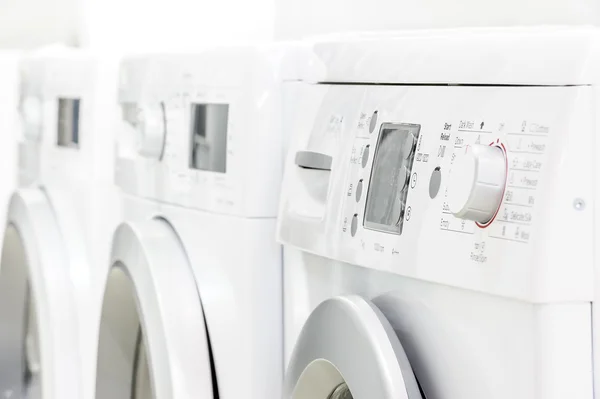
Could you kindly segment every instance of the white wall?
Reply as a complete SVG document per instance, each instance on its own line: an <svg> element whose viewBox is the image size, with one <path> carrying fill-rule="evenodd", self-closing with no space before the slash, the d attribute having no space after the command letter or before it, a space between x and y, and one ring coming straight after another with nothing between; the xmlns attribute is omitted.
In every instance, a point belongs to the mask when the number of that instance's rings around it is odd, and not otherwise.
<svg viewBox="0 0 600 399"><path fill-rule="evenodd" d="M61 42L73 45L77 44L80 18L79 4L77 0L1 0L0 5L0 48L29 48L49 43Z"/></svg>
<svg viewBox="0 0 600 399"><path fill-rule="evenodd" d="M106 48L131 49L141 51L179 50L200 47L205 45L244 41L258 41L271 40L274 36L274 0L80 0L84 2L85 29L82 35L84 44L95 47Z"/></svg>
<svg viewBox="0 0 600 399"><path fill-rule="evenodd" d="M29 48L45 44L60 42L72 45L81 45L120 50L157 51L166 49L175 50L200 47L204 45L243 41L258 41L271 40L274 36L274 24L275 0L1 0L0 5L0 47Z"/></svg>
<svg viewBox="0 0 600 399"><path fill-rule="evenodd" d="M594 0L276 0L276 23L275 34L278 39L294 39L314 35L338 32L375 31L395 30L411 28L456 27L461 26L493 26L555 24L600 24L600 0Z"/></svg>
<svg viewBox="0 0 600 399"><path fill-rule="evenodd" d="M32 47L56 42L122 50L157 51L166 49L179 50L236 41L261 41L273 39L295 39L319 34L336 32L379 31L411 28L551 24L600 24L600 0L145 0L1 0L0 5L0 47Z"/></svg>

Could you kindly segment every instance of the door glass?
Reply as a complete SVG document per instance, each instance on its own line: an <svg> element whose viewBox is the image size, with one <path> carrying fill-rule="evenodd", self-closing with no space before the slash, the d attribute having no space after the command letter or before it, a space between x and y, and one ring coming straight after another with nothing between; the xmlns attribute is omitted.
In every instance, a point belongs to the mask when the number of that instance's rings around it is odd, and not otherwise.
<svg viewBox="0 0 600 399"><path fill-rule="evenodd" d="M293 393L290 399L353 399L353 396L346 382L337 368L330 362L324 359L319 359L310 363L302 374L293 390Z"/></svg>
<svg viewBox="0 0 600 399"><path fill-rule="evenodd" d="M23 397L32 399L41 397L40 386L42 372L39 359L39 341L37 331L37 317L35 304L28 283L28 270L27 257L22 239L14 225L9 225L5 231L0 267L0 333L0 390L0 395L7 397Z"/></svg>
<svg viewBox="0 0 600 399"><path fill-rule="evenodd" d="M151 399L155 397L153 390L152 378L146 354L145 340L138 310L135 288L130 277L125 271L122 264L117 263L109 274L103 301L98 351L96 387L96 398L127 399Z"/></svg>
<svg viewBox="0 0 600 399"><path fill-rule="evenodd" d="M132 397L135 399L146 399L153 398L150 374L146 354L146 346L141 329L138 331L138 341L136 351L137 354L134 366L134 374L133 389L134 391Z"/></svg>
<svg viewBox="0 0 600 399"><path fill-rule="evenodd" d="M342 383L336 387L329 397L329 399L353 399L352 395L350 391L350 390L345 382Z"/></svg>
<svg viewBox="0 0 600 399"><path fill-rule="evenodd" d="M39 346L39 341L36 306L31 293L29 284L27 290L26 303L25 307L26 321L24 332L24 358L25 362L24 375L24 379L28 398L38 397L41 379L41 368Z"/></svg>

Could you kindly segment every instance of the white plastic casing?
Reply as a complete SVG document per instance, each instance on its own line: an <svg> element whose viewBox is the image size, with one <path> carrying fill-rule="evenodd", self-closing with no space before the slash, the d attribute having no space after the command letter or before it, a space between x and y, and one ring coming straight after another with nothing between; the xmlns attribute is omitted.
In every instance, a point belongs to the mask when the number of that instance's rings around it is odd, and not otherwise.
<svg viewBox="0 0 600 399"><path fill-rule="evenodd" d="M0 87L4 88L0 97L0 105L4 117L0 119L0 132L1 136L0 145L2 164L1 181L4 182L0 193L0 209L5 209L8 203L9 197L16 186L17 182L17 161L18 140L21 131L19 121L19 90L20 86L19 71L19 63L22 53L15 51L2 51L0 54ZM0 224L4 225L3 218Z"/></svg>
<svg viewBox="0 0 600 399"><path fill-rule="evenodd" d="M280 395L283 368L282 361L282 311L281 294L281 247L274 239L276 223L275 218L244 218L174 206L126 194L124 198L125 210L124 221L139 223L158 218L171 226L173 233L171 237L156 236L155 240L177 239L179 246L177 254L165 253L165 259L189 259L189 263L171 262L170 268L185 268L194 274L197 302L180 304L171 317L185 318L190 308L201 305L210 338L211 350L216 367L219 397L226 399L243 397L258 399ZM199 375L175 366L167 373L153 374L154 383L172 381L174 386L185 386L189 397L198 397L199 392L191 388L210 383L210 374ZM181 330L167 346L174 351L164 360L171 366L176 358L189 356L189 347L182 347L180 343L190 339L189 331ZM169 273L169 280L152 287L161 305L181 287L175 273ZM154 334L164 335L163 317L159 318L161 307L145 309L145 319L155 321L143 327L155 329ZM187 359L197 365L209 365L210 358ZM138 296L151 290L146 287L137 290ZM198 345L203 341L197 338L194 345Z"/></svg>
<svg viewBox="0 0 600 399"><path fill-rule="evenodd" d="M494 145L489 146L478 144L465 147L465 153L458 155L451 170L448 186L448 205L450 210L456 217L485 224L491 221L497 213L505 189L507 168L504 152L502 148Z"/></svg>
<svg viewBox="0 0 600 399"><path fill-rule="evenodd" d="M21 155L20 162L22 170L32 170L34 163L38 163L36 172L30 173L29 182L39 178L64 180L66 175L83 181L101 181L105 183L112 182L114 174L114 143L110 133L96 134L115 127L118 105L115 100L117 91L115 86L118 61L116 57L102 56L87 52L58 47L48 47L26 55L21 62L21 109L22 117L26 122L25 131L29 131L27 125L35 126L40 125L41 130L34 134L25 134L20 146ZM57 145L58 137L58 99L80 99L79 142L79 149ZM27 155L39 152L38 158Z"/></svg>
<svg viewBox="0 0 600 399"><path fill-rule="evenodd" d="M112 233L121 218L118 192L114 184L115 147L114 134L119 114L117 101L118 57L81 50L56 47L49 47L27 54L21 61L21 98L31 104L40 104L41 128L37 137L22 135L19 145L19 186L32 194L52 213L51 219L60 233L58 241L62 246L55 251L63 251L67 279L56 276L51 282L72 299L76 314L71 314L68 310L50 308L46 320L59 318L62 328L76 331L79 341L71 344L79 346L79 362L73 370L57 370L60 375L73 379L74 374L82 383L81 398L93 397L93 381L97 340L97 326L110 248ZM78 128L78 142L71 145L59 145L59 99L79 99ZM41 268L54 267L57 259L40 259ZM33 105L32 118L25 116L25 120L37 121L37 105ZM57 335L57 324L49 324L39 329L46 331L50 328ZM51 356L45 356L45 368L54 364ZM22 102L20 111L29 114L24 108ZM43 235L37 239L47 240ZM34 248L38 243L29 243ZM51 231L40 226L43 231ZM33 203L25 206L38 206Z"/></svg>
<svg viewBox="0 0 600 399"><path fill-rule="evenodd" d="M281 182L286 129L282 131L282 115L283 81L297 79L295 68L302 66L292 62L292 71L287 71L288 56L295 59L295 50L281 47L233 47L208 50L196 53L129 57L122 62L119 101L126 116L120 126L116 182L124 190L125 220L141 223L155 217L171 226L183 256L164 255L170 259L189 258L189 264L172 264L171 267L191 267L197 287L198 303L179 304L180 318L185 318L186 310L193 306L202 307L217 373L218 396L224 399L277 397L281 393L282 359L281 246L274 240L278 199ZM226 138L227 147L224 173L191 168L193 104L229 105ZM142 156L136 148L134 111L147 105L163 106L166 122L165 145L158 160ZM209 375L192 375L189 370L174 366L162 374L158 366L153 368L154 385L191 388L182 396L196 397L202 393L194 390L200 378L207 385L211 380ZM180 331L181 340L170 340L169 367L180 357L189 357L189 353L177 343L189 337L189 331ZM162 298L172 297L169 290L160 290L154 288L161 305L147 310L148 319L161 320ZM148 324L143 326L166 338L165 328L159 323ZM150 354L160 351L160 342L147 345ZM170 272L170 289L177 290L181 287ZM190 360L208 365L210 358ZM136 294L143 295L151 290L141 289Z"/></svg>
<svg viewBox="0 0 600 399"><path fill-rule="evenodd" d="M276 216L282 170L275 165L283 165L283 148L286 129L281 134L282 81L296 79L302 64L290 61L303 51L275 47L227 47L202 51L195 54L179 54L130 57L121 66L120 102L122 107L141 108L152 106L152 121L159 121L159 107L164 110L166 136L160 157L156 157L159 147L159 123L152 123L152 137L141 152L135 149L135 138L128 141L122 138L132 134L132 124L122 122L119 134L120 140L116 174L116 182L124 191L135 195L192 208L220 213L251 217L272 217ZM225 172L191 168L193 142L191 135L193 118L192 104L219 104L228 106L226 134ZM148 153L153 156L141 156Z"/></svg>
<svg viewBox="0 0 600 399"><path fill-rule="evenodd" d="M537 28L407 32L393 36L383 34L345 39L339 37L314 45L321 62L315 64L314 84L305 83L289 121L292 138L286 164L279 217L278 238L284 245L286 352L288 356L307 317L321 301L334 295L356 293L373 299L383 294L384 313L401 339L426 396L442 399L512 398L527 399L594 398L594 363L599 361L597 327L600 317L595 310L595 216L597 168L595 162L598 110L598 33L591 29ZM382 124L420 124L401 234L394 234L366 226L366 213ZM467 146L493 144L506 146L506 188L495 219L489 225L455 217L450 202L453 169ZM307 151L331 157L331 170L298 167L296 153ZM500 158L484 177L495 185L493 196L484 195L487 216L502 185ZM459 212L474 205L472 190L464 190ZM463 216L474 216L470 208Z"/></svg>

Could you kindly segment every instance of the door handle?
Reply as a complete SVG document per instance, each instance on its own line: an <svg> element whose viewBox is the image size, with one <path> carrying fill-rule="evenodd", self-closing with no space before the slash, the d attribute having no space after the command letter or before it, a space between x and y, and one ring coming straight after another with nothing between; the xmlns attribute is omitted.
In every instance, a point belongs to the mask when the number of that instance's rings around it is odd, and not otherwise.
<svg viewBox="0 0 600 399"><path fill-rule="evenodd" d="M295 157L295 162L297 166L307 169L315 169L320 170L331 171L332 161L332 157L328 155L321 153L310 151L297 151Z"/></svg>

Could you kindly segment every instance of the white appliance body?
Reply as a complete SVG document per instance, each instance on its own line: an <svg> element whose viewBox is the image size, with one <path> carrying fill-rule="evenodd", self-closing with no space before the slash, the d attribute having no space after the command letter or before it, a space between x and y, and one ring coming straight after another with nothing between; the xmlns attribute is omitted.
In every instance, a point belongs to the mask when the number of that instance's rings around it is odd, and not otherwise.
<svg viewBox="0 0 600 399"><path fill-rule="evenodd" d="M150 397L278 397L282 378L282 358L281 247L274 241L279 190L282 172L284 140L281 131L281 84L285 77L282 66L287 58L284 48L235 47L209 50L197 54L141 57L128 59L122 63L120 97L126 121L122 129L116 173L117 184L124 190L125 220L114 235L112 269L105 295L100 337L97 388L97 398L127 398L141 394Z"/></svg>
<svg viewBox="0 0 600 399"><path fill-rule="evenodd" d="M21 110L23 121L23 133L19 145L19 188L15 191L9 204L0 275L1 314L3 327L2 341L3 388L17 394L48 398L88 398L93 393L94 359L101 297L112 233L119 218L119 198L112 182L114 166L114 145L111 134L116 115L116 60L99 59L95 54L54 48L41 50L24 57L21 63Z"/></svg>
<svg viewBox="0 0 600 399"><path fill-rule="evenodd" d="M2 52L0 55L0 87L2 87L2 96L0 96L0 108L4 117L0 119L0 151L2 151L0 164L1 168L0 181L0 208L2 212L0 215L0 225L5 226L6 222L6 211L11 196L17 185L17 138L19 134L19 117L18 112L19 90L19 64L20 54L17 52ZM10 391L11 387L6 387L2 386L0 388L1 392ZM5 373L3 365L0 369L0 375Z"/></svg>
<svg viewBox="0 0 600 399"><path fill-rule="evenodd" d="M280 205L278 238L284 245L285 348L287 368L284 398L324 397L347 386L354 398L391 397L440 399L503 398L593 398L598 375L593 366L598 361L594 283L597 279L594 265L596 174L595 162L598 103L597 73L598 35L591 29L503 29L412 32L402 35L333 40L314 45L322 64L313 84L306 82L294 107L298 112L283 124L293 130ZM454 216L451 206L456 188L470 177L452 174L472 148L486 148L504 156L500 173L507 180L499 194L479 196L481 210L494 200L501 201L497 213L482 223ZM477 173L488 173L491 167L484 162L476 163Z"/></svg>
<svg viewBox="0 0 600 399"><path fill-rule="evenodd" d="M6 210L10 197L17 184L17 140L20 130L18 109L19 93L19 61L21 56L21 52L11 51L0 52L0 87L2 87L2 94L0 97L0 108L3 116L0 120L0 150L2 153L0 156L0 209ZM5 213L3 210L0 219L0 225L5 225Z"/></svg>

